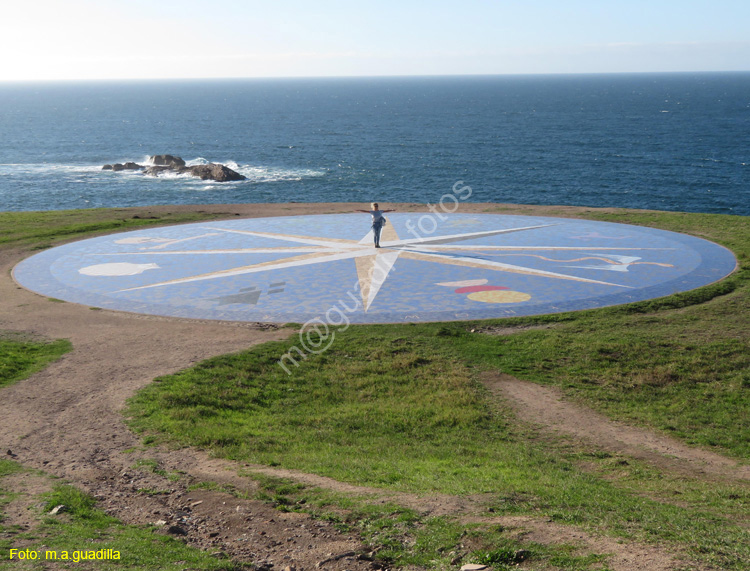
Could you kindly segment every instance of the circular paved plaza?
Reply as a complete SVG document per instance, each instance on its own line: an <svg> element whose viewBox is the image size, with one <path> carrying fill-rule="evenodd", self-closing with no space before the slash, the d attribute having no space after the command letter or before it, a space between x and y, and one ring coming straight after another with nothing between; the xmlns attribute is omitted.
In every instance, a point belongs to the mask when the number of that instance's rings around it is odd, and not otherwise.
<svg viewBox="0 0 750 571"><path fill-rule="evenodd" d="M302 323L312 319L327 320L330 324L446 321L536 315L609 306L659 297L700 287L725 277L737 267L732 252L713 243L682 234L636 226L572 219L484 214L390 213L381 238L381 248L374 249L368 214L343 214L244 219L146 229L85 240L50 249L27 259L14 268L14 278L21 286L43 295L90 306L145 314L219 320Z"/></svg>

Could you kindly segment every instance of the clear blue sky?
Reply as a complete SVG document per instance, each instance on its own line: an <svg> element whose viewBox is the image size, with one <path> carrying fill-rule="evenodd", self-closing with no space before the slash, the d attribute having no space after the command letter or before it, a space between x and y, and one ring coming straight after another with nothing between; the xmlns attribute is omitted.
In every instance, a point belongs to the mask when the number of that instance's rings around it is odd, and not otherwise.
<svg viewBox="0 0 750 571"><path fill-rule="evenodd" d="M22 0L5 4L0 25L0 80L154 78L342 76L709 71L750 70L750 0L706 1L610 0L462 0L445 1L391 0L265 0L158 1L140 0Z"/></svg>

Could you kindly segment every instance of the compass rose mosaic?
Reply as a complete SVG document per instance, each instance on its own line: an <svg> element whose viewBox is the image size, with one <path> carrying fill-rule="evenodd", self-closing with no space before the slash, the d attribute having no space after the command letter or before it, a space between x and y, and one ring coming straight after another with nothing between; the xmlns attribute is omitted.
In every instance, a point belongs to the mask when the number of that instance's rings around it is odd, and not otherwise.
<svg viewBox="0 0 750 571"><path fill-rule="evenodd" d="M423 322L525 316L602 307L665 296L715 282L735 270L736 260L729 250L710 242L686 235L649 228L583 220L484 214L443 214L391 213L383 230L379 249L375 248L367 214L339 214L231 220L147 229L84 240L47 250L23 261L13 271L18 284L44 295L91 306L146 314L232 321L300 322L323 317L332 307L345 314L351 323Z"/></svg>

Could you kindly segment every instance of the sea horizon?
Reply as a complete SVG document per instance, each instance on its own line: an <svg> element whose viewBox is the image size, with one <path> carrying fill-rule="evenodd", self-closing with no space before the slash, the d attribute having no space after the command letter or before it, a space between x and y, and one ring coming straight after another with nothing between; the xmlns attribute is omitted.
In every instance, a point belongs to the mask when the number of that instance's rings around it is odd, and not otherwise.
<svg viewBox="0 0 750 571"><path fill-rule="evenodd" d="M590 72L550 72L506 73L424 74L319 75L261 76L183 77L163 78L136 77L126 78L79 78L45 79L0 79L0 85L9 84L49 84L72 83L129 83L138 82L151 83L188 82L276 81L316 80L405 79L440 79L483 78L550 78L557 77L564 78L608 76L614 77L641 76L679 76L702 75L735 75L750 74L749 70L700 70L638 71Z"/></svg>

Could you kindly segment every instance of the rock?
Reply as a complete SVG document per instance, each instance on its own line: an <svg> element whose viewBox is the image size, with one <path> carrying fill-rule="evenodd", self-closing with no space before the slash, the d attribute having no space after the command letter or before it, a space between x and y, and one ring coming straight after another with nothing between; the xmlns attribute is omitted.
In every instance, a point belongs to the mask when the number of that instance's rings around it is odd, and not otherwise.
<svg viewBox="0 0 750 571"><path fill-rule="evenodd" d="M482 571L488 568L486 565L476 564L466 564L461 567L461 571Z"/></svg>
<svg viewBox="0 0 750 571"><path fill-rule="evenodd" d="M172 525L167 528L167 533L171 534L172 535L179 535L183 536L187 535L187 531L183 528L179 526L175 525Z"/></svg>
<svg viewBox="0 0 750 571"><path fill-rule="evenodd" d="M152 164L156 166L166 166L170 167L177 168L185 167L186 164L184 160L180 157L175 156L167 154L162 155L155 155L150 157L149 159Z"/></svg>
<svg viewBox="0 0 750 571"><path fill-rule="evenodd" d="M348 551L338 555L329 554L329 557L326 559L317 563L315 566L319 568L328 563L341 560L342 559L355 556L355 551Z"/></svg>
<svg viewBox="0 0 750 571"><path fill-rule="evenodd" d="M187 169L193 176L197 176L203 180L213 180L219 182L223 182L245 180L246 177L229 168L224 165L215 163L210 163L206 165L198 165L190 167Z"/></svg>
<svg viewBox="0 0 750 571"><path fill-rule="evenodd" d="M146 168L133 162L128 162L124 164L119 163L111 164L111 170L117 172L124 170L142 170ZM110 166L110 165L105 165L105 167ZM103 170L110 170L105 168Z"/></svg>
<svg viewBox="0 0 750 571"><path fill-rule="evenodd" d="M67 510L67 507L64 505L58 505L49 512L49 515L56 515Z"/></svg>
<svg viewBox="0 0 750 571"><path fill-rule="evenodd" d="M151 166L144 169L144 174L151 176L159 176L159 174L166 172L176 172L171 167L167 166Z"/></svg>
<svg viewBox="0 0 750 571"><path fill-rule="evenodd" d="M133 162L108 164L103 166L101 170L111 170L115 172L126 170L143 170L144 174L156 177L166 172L178 174L188 174L204 180L210 180L218 182L224 182L246 180L243 175L222 164L212 163L187 167L183 159L170 155L155 155L150 157L151 165L146 167Z"/></svg>

